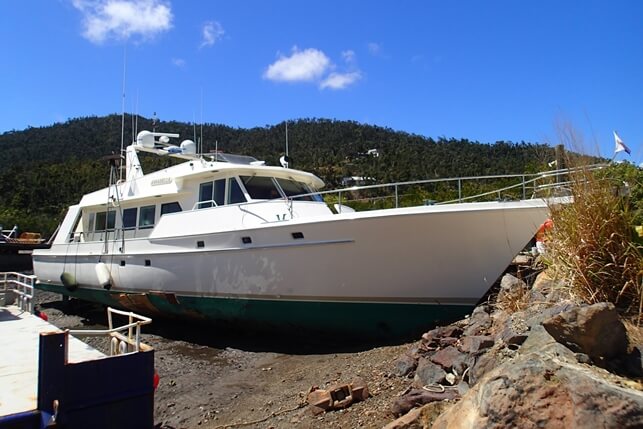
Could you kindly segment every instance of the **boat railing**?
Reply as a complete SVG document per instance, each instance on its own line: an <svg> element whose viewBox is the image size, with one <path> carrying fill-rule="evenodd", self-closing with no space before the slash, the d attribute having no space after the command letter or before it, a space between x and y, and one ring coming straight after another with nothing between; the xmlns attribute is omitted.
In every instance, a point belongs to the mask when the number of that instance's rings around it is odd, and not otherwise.
<svg viewBox="0 0 643 429"><path fill-rule="evenodd" d="M17 234L18 228L16 224L12 229L8 230L4 229L0 225L0 239L5 239L16 238L18 237L12 237Z"/></svg>
<svg viewBox="0 0 643 429"><path fill-rule="evenodd" d="M482 176L469 176L408 181L380 184L354 186L326 191L318 191L274 199L244 202L235 205L245 208L259 204L282 201L288 205L292 218L293 202L310 197L333 205L338 213L347 208L361 210L368 210L374 208L396 208L414 205L439 205L478 201L506 201L520 199L524 200L533 198L565 196L570 195L571 176L582 171L591 171L605 168L605 163L581 167L552 170L536 173L488 175ZM200 201L193 206L192 211L207 207L218 207L215 201ZM433 186L433 195L430 190L423 192L404 192L405 188L417 188ZM490 191L484 186L466 186L470 183L481 183L486 181L495 184ZM436 194L447 198L428 198ZM348 202L358 207L349 207ZM421 199L416 198L418 194L423 195Z"/></svg>
<svg viewBox="0 0 643 429"><path fill-rule="evenodd" d="M34 288L37 278L35 275L28 275L15 272L4 272L0 274L0 293L3 297L3 304L13 303L13 299L15 296L16 305L23 311L33 313L34 311L33 299L34 295Z"/></svg>
<svg viewBox="0 0 643 429"><path fill-rule="evenodd" d="M107 337L110 341L110 356L121 355L151 350L152 348L141 341L141 327L151 323L152 319L132 312L124 311L109 307L107 308L108 324L108 329L100 330L70 330L69 333L76 337L84 337L88 336L99 337ZM118 315L127 317L128 323L121 326L114 327L114 315Z"/></svg>
<svg viewBox="0 0 643 429"><path fill-rule="evenodd" d="M583 171L592 171L605 168L605 163L575 168L559 169L536 173L488 175L484 176L468 176L453 178L443 178L368 185L356 186L327 191L320 191L289 197L290 201L312 196L321 196L328 203L334 203L339 214L348 202L354 203L392 201L389 205L397 208L409 204L403 204L403 200L413 194L407 194L403 193L404 188L432 185L435 193L442 192L442 196L453 194L454 198L445 198L441 201L429 198L431 192L425 192L423 200L418 204L418 199L409 198L411 205L438 205L458 203L473 201L503 201L515 199L524 199L559 196L568 196L570 187L573 181L570 176ZM512 182L505 185L467 195L467 183L483 181L501 183ZM469 186L470 190L480 190L481 186Z"/></svg>

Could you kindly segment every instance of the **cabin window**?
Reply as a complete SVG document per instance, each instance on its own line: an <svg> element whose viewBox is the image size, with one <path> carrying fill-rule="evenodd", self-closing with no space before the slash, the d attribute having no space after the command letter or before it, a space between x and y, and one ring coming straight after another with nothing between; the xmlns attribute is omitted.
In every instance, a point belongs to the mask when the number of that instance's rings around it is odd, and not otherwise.
<svg viewBox="0 0 643 429"><path fill-rule="evenodd" d="M150 228L154 226L155 220L155 205L140 207L139 228L143 229L144 228Z"/></svg>
<svg viewBox="0 0 643 429"><path fill-rule="evenodd" d="M268 200L282 197L277 188L275 183L272 178L260 176L241 176L241 179L248 193L252 199L261 200Z"/></svg>
<svg viewBox="0 0 643 429"><path fill-rule="evenodd" d="M100 212L96 213L96 218L95 229L96 231L113 230L115 227L115 219L116 211L111 211L109 212Z"/></svg>
<svg viewBox="0 0 643 429"><path fill-rule="evenodd" d="M310 191L304 183L293 181L295 180L282 179L276 178L277 181L286 195L286 196L290 197L298 195L310 193ZM299 200L309 201L313 201L313 197L309 195L308 196L297 198Z"/></svg>
<svg viewBox="0 0 643 429"><path fill-rule="evenodd" d="M92 231L96 228L94 228L95 224L95 213L91 212L93 213L89 213L88 218L87 231Z"/></svg>
<svg viewBox="0 0 643 429"><path fill-rule="evenodd" d="M227 204L235 204L242 203L247 201L245 196L236 178L231 178L227 180L229 180L228 184L229 190Z"/></svg>
<svg viewBox="0 0 643 429"><path fill-rule="evenodd" d="M122 218L123 225L123 229L132 229L136 227L137 213L137 208L128 208L123 210L123 220Z"/></svg>
<svg viewBox="0 0 643 429"><path fill-rule="evenodd" d="M202 183L200 187L198 208L203 208L212 207L216 205L223 205L225 198L225 179L220 179L213 182Z"/></svg>
<svg viewBox="0 0 643 429"><path fill-rule="evenodd" d="M165 214L180 212L183 210L178 202L172 202L170 203L166 203L161 205L161 216Z"/></svg>

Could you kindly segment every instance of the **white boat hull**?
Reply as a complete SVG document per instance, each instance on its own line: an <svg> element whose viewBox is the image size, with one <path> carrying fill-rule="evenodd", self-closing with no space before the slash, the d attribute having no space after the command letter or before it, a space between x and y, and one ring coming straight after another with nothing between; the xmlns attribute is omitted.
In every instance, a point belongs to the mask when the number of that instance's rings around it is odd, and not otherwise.
<svg viewBox="0 0 643 429"><path fill-rule="evenodd" d="M517 202L470 203L442 206L433 206L354 213L271 223L258 228L187 236L111 241L106 244L99 242L58 244L47 250L34 252L34 270L42 285L60 285L62 272L72 273L81 289L103 290L96 273L96 264L100 262L108 266L112 280L110 294L143 294L151 292L181 297L242 299L299 302L404 304L472 306L482 297L510 263L512 259L527 243L548 215L547 205L541 199ZM251 243L243 243L243 237L250 237Z"/></svg>

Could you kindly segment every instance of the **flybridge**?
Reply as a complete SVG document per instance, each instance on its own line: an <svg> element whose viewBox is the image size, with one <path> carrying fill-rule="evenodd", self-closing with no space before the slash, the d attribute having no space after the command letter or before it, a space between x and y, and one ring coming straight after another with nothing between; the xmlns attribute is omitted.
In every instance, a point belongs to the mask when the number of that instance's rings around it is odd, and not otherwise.
<svg viewBox="0 0 643 429"><path fill-rule="evenodd" d="M179 134L171 133L164 133L152 132L144 130L138 133L136 140L132 146L136 151L142 151L159 155L171 155L179 158L188 159L192 159L199 158L196 149L196 144L191 140L187 139L182 141L179 146L170 144L170 138L180 138Z"/></svg>
<svg viewBox="0 0 643 429"><path fill-rule="evenodd" d="M152 132L144 130L138 133L136 140L132 146L136 150L155 154L163 156L168 155L183 159L196 159L202 156L197 153L195 141L187 139L182 141L179 146L170 144L170 138L180 138L179 134L171 133ZM253 157L244 155L227 154L218 152L207 155L212 161L227 162L232 164L251 165L265 165L265 161L260 161Z"/></svg>

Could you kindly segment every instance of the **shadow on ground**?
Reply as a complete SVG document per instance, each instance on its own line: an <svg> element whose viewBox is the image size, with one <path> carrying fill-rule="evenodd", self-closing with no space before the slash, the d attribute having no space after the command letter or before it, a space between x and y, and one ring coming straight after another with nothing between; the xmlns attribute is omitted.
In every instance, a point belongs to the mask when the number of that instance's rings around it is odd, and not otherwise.
<svg viewBox="0 0 643 429"><path fill-rule="evenodd" d="M300 329L261 329L255 326L241 326L230 323L216 322L202 322L179 319L153 317L153 323L142 328L144 333L159 336L170 341L183 341L195 344L220 349L231 348L252 352L269 352L298 355L315 354L352 353L368 350L377 347L401 344L418 339L421 332L416 335L395 338L363 338L347 335L338 336L315 332L307 332ZM72 298L67 301L58 298L39 304L41 310L54 309L68 315L80 318L80 325L73 328L100 327L107 327L108 323L105 306ZM125 317L115 320L115 324L126 324Z"/></svg>

